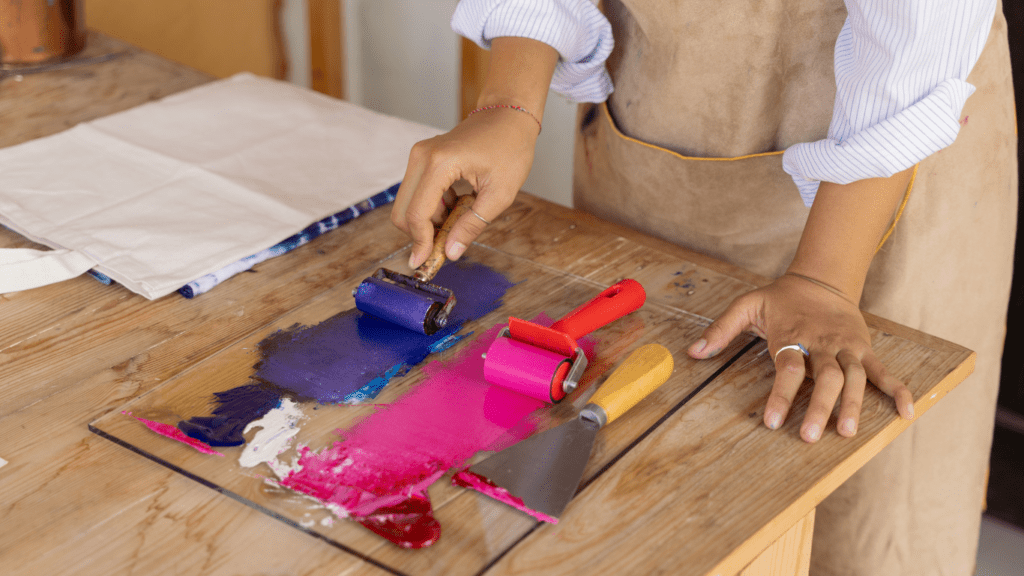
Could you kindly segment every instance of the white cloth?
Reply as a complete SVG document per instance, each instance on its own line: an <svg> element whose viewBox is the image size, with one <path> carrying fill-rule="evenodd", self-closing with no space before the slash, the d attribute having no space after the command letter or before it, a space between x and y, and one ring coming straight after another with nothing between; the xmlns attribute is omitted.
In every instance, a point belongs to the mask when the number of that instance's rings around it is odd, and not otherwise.
<svg viewBox="0 0 1024 576"><path fill-rule="evenodd" d="M193 280L280 242L313 222L340 211L390 187L403 178L412 144L442 132L438 129L387 116L287 83L243 73L69 129L58 134L0 150L0 222L43 245L75 252L98 263L95 269L151 300L174 291ZM0 292L15 290L22 284L14 269L0 268Z"/></svg>
<svg viewBox="0 0 1024 576"><path fill-rule="evenodd" d="M846 0L848 16L835 45L837 96L827 139L796 144L784 151L783 167L793 178L806 205L811 206L820 181L847 183L866 178L892 176L952 143L959 131L961 109L975 88L965 81L988 37L997 0ZM485 48L498 36L530 37L553 46L561 56L551 88L579 102L604 101L614 90L603 64L613 45L610 26L591 0L461 0L452 18L452 29Z"/></svg>
<svg viewBox="0 0 1024 576"><path fill-rule="evenodd" d="M51 284L79 276L96 265L95 260L81 253L63 249L47 251L42 251L31 249L0 249L0 293L16 292Z"/></svg>

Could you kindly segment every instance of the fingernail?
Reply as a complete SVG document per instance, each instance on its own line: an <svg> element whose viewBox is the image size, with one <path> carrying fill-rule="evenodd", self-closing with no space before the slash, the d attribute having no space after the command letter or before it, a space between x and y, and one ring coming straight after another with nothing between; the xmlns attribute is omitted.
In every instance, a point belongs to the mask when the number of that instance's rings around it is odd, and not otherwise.
<svg viewBox="0 0 1024 576"><path fill-rule="evenodd" d="M417 259L415 253L414 253L410 255L409 263L409 267L413 269L417 268Z"/></svg>
<svg viewBox="0 0 1024 576"><path fill-rule="evenodd" d="M707 345L707 340L702 338L697 341L691 345L690 351L695 354L701 353Z"/></svg>
<svg viewBox="0 0 1024 576"><path fill-rule="evenodd" d="M466 245L460 242L453 242L448 248L448 254L449 259L453 260L457 260L462 256L466 249Z"/></svg>
<svg viewBox="0 0 1024 576"><path fill-rule="evenodd" d="M842 432L847 435L851 435L855 434L856 430L856 423L853 418L847 418L841 422L840 427Z"/></svg>
<svg viewBox="0 0 1024 576"><path fill-rule="evenodd" d="M767 415L766 422L767 427L773 430L777 430L781 423L781 415L777 413L771 413Z"/></svg>
<svg viewBox="0 0 1024 576"><path fill-rule="evenodd" d="M808 441L813 442L817 441L820 437L821 432L820 427L816 424L811 424L806 426L804 430L804 436Z"/></svg>
<svg viewBox="0 0 1024 576"><path fill-rule="evenodd" d="M909 403L906 411L907 413L908 419L913 419L915 415L914 405L911 403Z"/></svg>

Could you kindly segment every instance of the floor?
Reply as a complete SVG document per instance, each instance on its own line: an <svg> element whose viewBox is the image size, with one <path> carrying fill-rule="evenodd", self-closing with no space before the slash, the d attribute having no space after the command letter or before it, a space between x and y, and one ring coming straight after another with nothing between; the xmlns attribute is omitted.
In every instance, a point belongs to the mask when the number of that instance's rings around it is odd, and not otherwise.
<svg viewBox="0 0 1024 576"><path fill-rule="evenodd" d="M1021 576L1024 572L1024 529L1005 522L987 514L983 519L978 553L977 568L975 576Z"/></svg>
<svg viewBox="0 0 1024 576"><path fill-rule="evenodd" d="M1024 448L1024 419L1013 413L1002 412L997 418L997 425L994 437L990 465L990 476L987 500L987 511L983 519L979 549L976 576L1024 576Z"/></svg>

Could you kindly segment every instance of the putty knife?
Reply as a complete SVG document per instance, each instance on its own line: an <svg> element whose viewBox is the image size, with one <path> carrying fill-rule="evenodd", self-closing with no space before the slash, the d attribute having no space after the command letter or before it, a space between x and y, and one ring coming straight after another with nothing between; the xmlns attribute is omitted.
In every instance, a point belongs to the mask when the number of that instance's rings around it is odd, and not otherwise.
<svg viewBox="0 0 1024 576"><path fill-rule="evenodd" d="M541 519L558 518L574 495L579 485L599 429L627 411L666 381L672 373L674 364L671 353L660 344L648 344L634 351L609 377L575 419L522 441L472 466L465 472L503 490L480 490L491 496L531 513ZM473 482L456 482L461 485L475 487ZM506 499L504 491L514 499Z"/></svg>

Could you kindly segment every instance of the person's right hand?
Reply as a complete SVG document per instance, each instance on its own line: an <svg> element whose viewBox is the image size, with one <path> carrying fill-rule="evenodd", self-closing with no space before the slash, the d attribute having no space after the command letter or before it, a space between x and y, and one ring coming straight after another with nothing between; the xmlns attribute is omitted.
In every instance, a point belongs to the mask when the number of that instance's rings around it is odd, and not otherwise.
<svg viewBox="0 0 1024 576"><path fill-rule="evenodd" d="M413 243L409 267L416 268L429 256L433 243L435 226L443 222L446 212L443 195L447 189L461 179L466 180L478 194L471 208L480 218L468 212L455 223L449 234L445 250L448 259L457 260L469 245L487 226L482 219L492 222L510 205L529 174L539 131L537 123L530 115L510 108L492 108L472 114L449 132L413 145L405 175L398 191L391 215L392 224L411 236Z"/></svg>

